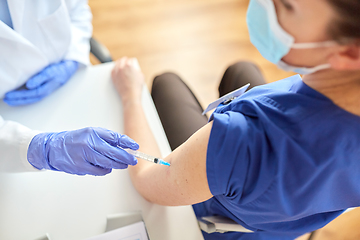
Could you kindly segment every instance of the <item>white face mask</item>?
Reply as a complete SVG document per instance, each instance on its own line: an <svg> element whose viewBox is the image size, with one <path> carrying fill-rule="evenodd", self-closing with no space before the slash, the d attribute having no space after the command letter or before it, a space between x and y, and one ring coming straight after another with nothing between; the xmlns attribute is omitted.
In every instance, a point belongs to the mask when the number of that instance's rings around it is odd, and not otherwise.
<svg viewBox="0 0 360 240"><path fill-rule="evenodd" d="M281 59L288 54L291 49L307 49L333 46L337 44L335 41L331 41L312 43L294 43L295 41L294 37L292 36L283 29L278 22L275 7L273 0L250 0L250 4L248 8L247 17L247 23L251 42L266 59L275 64L280 68L287 71L292 71L301 74L308 74L325 69L330 68L330 64L325 64L310 68L292 66L282 61Z"/></svg>

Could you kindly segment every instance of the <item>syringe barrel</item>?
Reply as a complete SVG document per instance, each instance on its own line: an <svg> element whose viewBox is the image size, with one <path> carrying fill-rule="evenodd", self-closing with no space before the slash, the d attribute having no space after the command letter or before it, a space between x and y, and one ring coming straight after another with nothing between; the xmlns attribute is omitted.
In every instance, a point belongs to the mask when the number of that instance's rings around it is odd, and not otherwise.
<svg viewBox="0 0 360 240"><path fill-rule="evenodd" d="M156 158L141 152L136 151L129 149L125 149L126 151L136 157L138 157L145 160L152 162L156 162L154 161Z"/></svg>

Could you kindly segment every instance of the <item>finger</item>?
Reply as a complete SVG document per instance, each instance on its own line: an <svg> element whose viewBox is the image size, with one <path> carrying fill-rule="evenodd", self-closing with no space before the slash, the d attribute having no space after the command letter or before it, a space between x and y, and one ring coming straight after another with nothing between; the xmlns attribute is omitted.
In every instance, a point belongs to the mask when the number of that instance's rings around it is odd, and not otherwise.
<svg viewBox="0 0 360 240"><path fill-rule="evenodd" d="M137 160L135 157L128 153L124 150L117 147L111 145L102 139L98 138L100 139L93 139L93 143L90 145L93 149L93 150L106 157L114 161L122 163L129 165L135 165L137 164Z"/></svg>
<svg viewBox="0 0 360 240"><path fill-rule="evenodd" d="M94 150L91 152L86 153L87 161L93 165L108 169L125 169L129 166L127 164L120 162L115 161L105 156Z"/></svg>
<svg viewBox="0 0 360 240"><path fill-rule="evenodd" d="M48 75L47 67L46 69L30 78L26 83L26 87L29 89L32 89L37 88L46 82L50 80L53 76L52 77L49 73Z"/></svg>
<svg viewBox="0 0 360 240"><path fill-rule="evenodd" d="M125 64L127 66L132 66L133 62L133 59L132 61L133 58L128 58Z"/></svg>
<svg viewBox="0 0 360 240"><path fill-rule="evenodd" d="M117 145L123 148L129 148L133 150L137 150L139 149L139 145L134 140L129 137L125 135L118 135L117 139L118 139Z"/></svg>
<svg viewBox="0 0 360 240"><path fill-rule="evenodd" d="M4 98L4 102L11 106L18 106L30 104L40 101L43 97L38 97L36 98L27 98L21 99L23 98L19 99L10 99L12 100Z"/></svg>
<svg viewBox="0 0 360 240"><path fill-rule="evenodd" d="M89 175L99 176L103 176L108 174L112 172L112 169L109 169L98 167L95 166L95 167L91 169L92 170L87 173Z"/></svg>
<svg viewBox="0 0 360 240"><path fill-rule="evenodd" d="M111 73L112 78L114 81L116 74L117 76L117 74L119 70L119 62L121 60L116 61L115 65Z"/></svg>
<svg viewBox="0 0 360 240"><path fill-rule="evenodd" d="M63 166L59 166L59 171L61 171L72 174L81 175L86 175L103 176L107 174L111 173L112 169L110 168L104 168L100 166L97 166L91 163L86 161L85 163L80 166L76 168L76 171L74 171L74 167L68 168Z"/></svg>
<svg viewBox="0 0 360 240"><path fill-rule="evenodd" d="M94 150L110 159L114 161L128 165L135 165L137 164L137 160L135 157L128 153L124 150L117 147L112 146L103 141L103 142L96 144L96 146L94 146Z"/></svg>
<svg viewBox="0 0 360 240"><path fill-rule="evenodd" d="M79 67L79 63L77 61L69 60L64 60L58 65L63 66L64 66L71 75L77 71Z"/></svg>
<svg viewBox="0 0 360 240"><path fill-rule="evenodd" d="M138 61L137 58L133 58L132 61L133 66L136 70L141 71L141 69Z"/></svg>
<svg viewBox="0 0 360 240"><path fill-rule="evenodd" d="M101 128L93 128L93 129L97 134L98 136L109 144L116 147L117 146L119 146L125 148L130 148L134 150L137 150L139 147L139 145L132 139L125 135L120 134L107 129Z"/></svg>
<svg viewBox="0 0 360 240"><path fill-rule="evenodd" d="M115 80L115 77L121 69L124 63L126 57L122 57L122 58L117 60L115 63L115 65L113 69L111 75L112 73L112 79Z"/></svg>
<svg viewBox="0 0 360 240"><path fill-rule="evenodd" d="M7 93L7 94L4 99L4 101L8 104L12 106L16 106L30 104L39 101L51 93L60 86L59 83L55 82L49 82L43 85L38 88L31 90L20 90L12 92Z"/></svg>
<svg viewBox="0 0 360 240"><path fill-rule="evenodd" d="M76 159L76 161L60 161L56 158L49 158L49 164L52 170L55 170L65 172L70 174L83 175L90 174L88 175L102 176L107 174L111 172L113 170L110 168L106 168L99 166L96 165L90 162L85 159Z"/></svg>
<svg viewBox="0 0 360 240"><path fill-rule="evenodd" d="M26 89L21 89L23 90L16 90L8 92L5 94L4 99L13 100L15 100L23 97L24 93L25 95L27 91L30 91Z"/></svg>
<svg viewBox="0 0 360 240"><path fill-rule="evenodd" d="M39 97L39 90L37 89L30 90L26 89L22 90L20 90L7 93L5 96L6 99L11 100L17 100L24 99L28 98Z"/></svg>
<svg viewBox="0 0 360 240"><path fill-rule="evenodd" d="M121 58L119 62L119 66L121 69L124 68L125 64L126 65L128 59L125 55L125 57Z"/></svg>
<svg viewBox="0 0 360 240"><path fill-rule="evenodd" d="M37 88L29 90L29 89L18 90L10 92L8 92L5 96L8 100L12 100L30 98L34 98L43 97L49 94L58 87L59 83L58 83L54 81L51 81L44 84Z"/></svg>

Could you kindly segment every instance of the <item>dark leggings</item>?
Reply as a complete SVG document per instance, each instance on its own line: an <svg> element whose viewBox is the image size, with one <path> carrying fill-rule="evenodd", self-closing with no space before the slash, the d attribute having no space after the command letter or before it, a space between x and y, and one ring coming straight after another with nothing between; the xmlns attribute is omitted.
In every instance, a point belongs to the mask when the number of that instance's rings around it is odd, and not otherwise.
<svg viewBox="0 0 360 240"><path fill-rule="evenodd" d="M173 73L165 73L154 78L151 94L158 113L167 137L172 150L176 148L188 139L193 134L207 123L208 121L207 117L202 115L203 110L196 97L180 77ZM265 81L258 67L252 63L246 62L239 62L230 66L225 72L219 86L219 96L222 96L250 82L250 88L258 85L265 84Z"/></svg>

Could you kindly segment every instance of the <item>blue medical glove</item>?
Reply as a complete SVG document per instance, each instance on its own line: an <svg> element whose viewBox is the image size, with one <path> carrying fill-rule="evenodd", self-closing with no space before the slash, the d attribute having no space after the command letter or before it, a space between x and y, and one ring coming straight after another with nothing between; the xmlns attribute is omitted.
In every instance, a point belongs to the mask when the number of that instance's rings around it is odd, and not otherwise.
<svg viewBox="0 0 360 240"><path fill-rule="evenodd" d="M39 101L43 98L50 94L58 88L67 82L71 77L77 70L79 66L78 62L70 60L65 60L58 63L49 65L40 72L33 76L26 82L25 89L23 88L16 90L11 91L5 94L4 100L8 105L15 106L29 104Z"/></svg>
<svg viewBox="0 0 360 240"><path fill-rule="evenodd" d="M58 171L62 171L67 173L79 175L84 175L88 174L97 176L101 175L105 175L111 172L113 168L118 169L124 169L131 165L137 165L137 159L124 150L117 147L118 146L135 150L139 148L138 144L128 137L106 129L100 128L90 128L79 129L81 130L68 131L57 133L42 133L35 136L32 140L29 146L27 155L29 163L38 169L46 169Z"/></svg>

